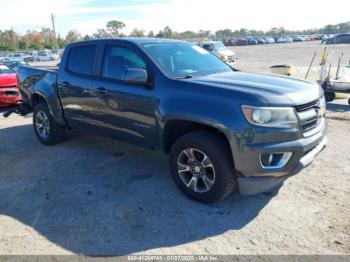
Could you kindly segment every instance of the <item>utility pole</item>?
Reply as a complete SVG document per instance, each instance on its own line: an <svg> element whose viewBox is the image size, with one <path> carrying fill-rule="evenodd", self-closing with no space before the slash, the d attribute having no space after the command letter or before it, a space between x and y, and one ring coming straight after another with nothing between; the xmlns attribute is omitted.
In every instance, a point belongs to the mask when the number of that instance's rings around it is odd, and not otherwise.
<svg viewBox="0 0 350 262"><path fill-rule="evenodd" d="M56 35L55 22L56 16L53 14L51 14L51 18L53 31L55 40L56 40Z"/></svg>

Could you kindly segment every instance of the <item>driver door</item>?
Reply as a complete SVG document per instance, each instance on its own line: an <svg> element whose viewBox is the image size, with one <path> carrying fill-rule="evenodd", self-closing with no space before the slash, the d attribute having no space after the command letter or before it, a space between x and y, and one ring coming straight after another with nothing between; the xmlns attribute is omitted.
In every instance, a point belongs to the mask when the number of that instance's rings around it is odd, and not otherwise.
<svg viewBox="0 0 350 262"><path fill-rule="evenodd" d="M146 69L147 66L143 59L134 51L124 46L112 45L107 45L105 48L104 57L102 63L102 70L100 78L95 80L92 85L100 102L96 116L98 116L98 124L103 128L103 132L107 135L122 140L133 143L142 144L151 148L155 143L156 128L155 116L157 101L154 97L154 90L142 85L127 83L123 81L126 68L139 68Z"/></svg>

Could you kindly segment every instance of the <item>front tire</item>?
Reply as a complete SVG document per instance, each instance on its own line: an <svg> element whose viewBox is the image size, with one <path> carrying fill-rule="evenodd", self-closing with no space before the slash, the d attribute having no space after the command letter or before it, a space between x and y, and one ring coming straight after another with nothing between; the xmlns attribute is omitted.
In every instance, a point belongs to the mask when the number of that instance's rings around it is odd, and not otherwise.
<svg viewBox="0 0 350 262"><path fill-rule="evenodd" d="M33 125L36 137L42 144L47 145L53 145L62 142L64 139L65 131L65 127L60 125L55 122L46 103L41 103L36 105L34 109L33 118Z"/></svg>
<svg viewBox="0 0 350 262"><path fill-rule="evenodd" d="M236 186L237 180L232 159L230 150L227 144L220 136L203 131L186 134L179 138L171 148L170 157L170 167L172 176L175 182L182 192L193 200L203 203L210 203L222 200L232 192Z"/></svg>

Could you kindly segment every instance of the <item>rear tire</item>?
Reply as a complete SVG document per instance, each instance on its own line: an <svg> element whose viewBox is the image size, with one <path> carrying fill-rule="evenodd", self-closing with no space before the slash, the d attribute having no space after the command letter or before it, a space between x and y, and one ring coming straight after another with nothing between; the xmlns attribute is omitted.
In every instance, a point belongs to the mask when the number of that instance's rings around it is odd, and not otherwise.
<svg viewBox="0 0 350 262"><path fill-rule="evenodd" d="M203 203L210 203L222 200L232 192L236 186L237 180L231 155L231 152L227 144L221 137L212 133L203 131L199 131L183 135L175 143L172 147L170 153L170 168L173 179L182 192L193 200ZM194 157L187 157L191 155Z"/></svg>
<svg viewBox="0 0 350 262"><path fill-rule="evenodd" d="M46 103L41 103L36 105L34 109L33 116L33 126L36 136L41 143L45 145L54 145L63 141L65 136L65 127L60 125L55 122Z"/></svg>

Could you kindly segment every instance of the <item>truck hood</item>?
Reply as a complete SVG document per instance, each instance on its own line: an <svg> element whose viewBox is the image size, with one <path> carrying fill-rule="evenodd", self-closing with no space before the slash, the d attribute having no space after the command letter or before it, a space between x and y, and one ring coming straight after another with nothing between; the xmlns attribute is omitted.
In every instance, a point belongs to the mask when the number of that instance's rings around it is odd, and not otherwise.
<svg viewBox="0 0 350 262"><path fill-rule="evenodd" d="M2 87L17 86L17 81L16 74L0 74L0 88Z"/></svg>
<svg viewBox="0 0 350 262"><path fill-rule="evenodd" d="M198 77L189 80L194 82L212 86L212 87L229 89L236 93L247 93L257 95L261 97L272 105L301 105L318 99L323 93L321 87L314 83L283 76L268 74L260 74L237 72L227 72Z"/></svg>

